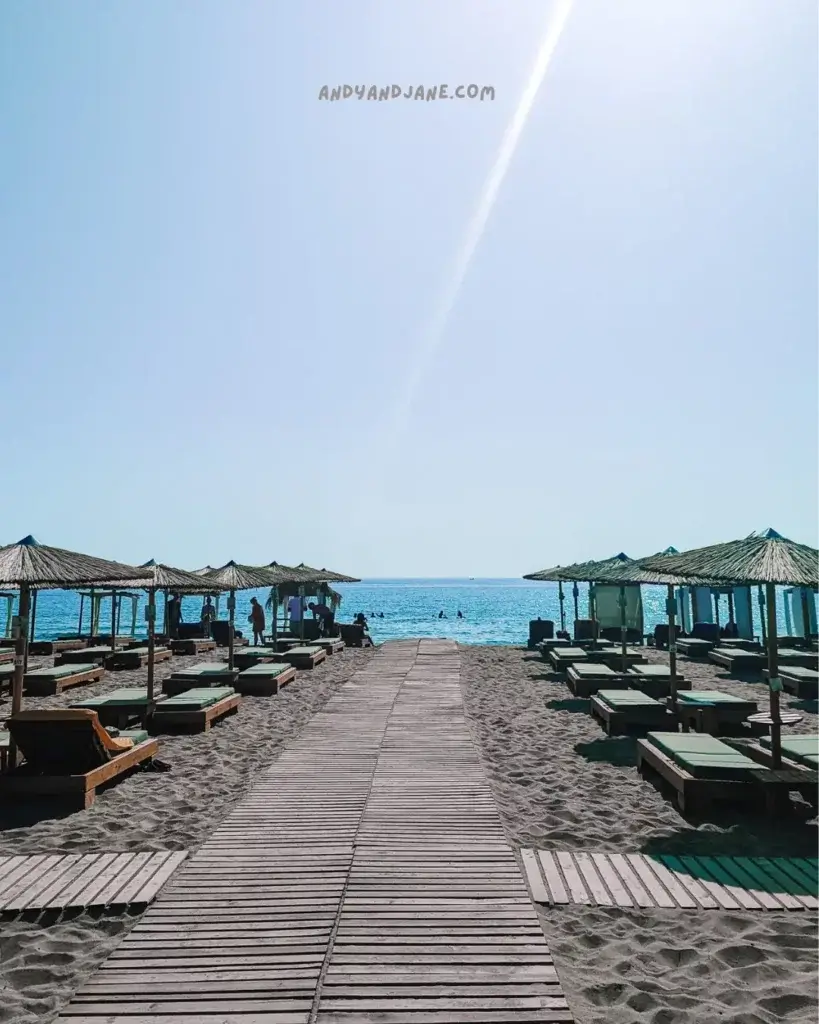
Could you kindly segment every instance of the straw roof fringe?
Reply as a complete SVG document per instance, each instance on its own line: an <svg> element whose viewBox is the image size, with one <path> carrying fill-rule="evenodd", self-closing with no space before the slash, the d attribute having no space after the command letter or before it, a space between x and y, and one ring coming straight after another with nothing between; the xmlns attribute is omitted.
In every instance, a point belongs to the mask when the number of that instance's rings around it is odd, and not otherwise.
<svg viewBox="0 0 819 1024"><path fill-rule="evenodd" d="M634 561L622 552L610 558L604 560L582 563L574 567L568 567L565 571L565 579L569 581L584 582L596 582L601 574L621 568L625 564L630 564Z"/></svg>
<svg viewBox="0 0 819 1024"><path fill-rule="evenodd" d="M237 564L234 560L230 562L201 578L211 583L220 590L237 590L258 589L271 586L274 582L265 567L254 567Z"/></svg>
<svg viewBox="0 0 819 1024"><path fill-rule="evenodd" d="M220 588L207 585L207 581L201 576L182 570L156 563L153 559L141 565L139 569L147 569L151 575L150 581L135 580L119 583L111 580L96 584L98 588L103 589L127 587L129 589L165 589L182 594L216 594Z"/></svg>
<svg viewBox="0 0 819 1024"><path fill-rule="evenodd" d="M305 563L301 563L294 568L301 572L307 574L311 581L318 582L353 583L360 582L360 579L325 569L315 569L306 565Z"/></svg>
<svg viewBox="0 0 819 1024"><path fill-rule="evenodd" d="M673 556L653 556L640 562L643 568L672 575L733 582L741 585L766 583L819 589L819 550L788 540L771 528L743 539L696 549Z"/></svg>
<svg viewBox="0 0 819 1024"><path fill-rule="evenodd" d="M39 544L31 535L17 543L0 548L0 586L27 584L35 588L65 588L94 584L101 581L119 581L125 586L133 585L135 580L141 581L152 578L149 570L113 561L93 557L59 548Z"/></svg>

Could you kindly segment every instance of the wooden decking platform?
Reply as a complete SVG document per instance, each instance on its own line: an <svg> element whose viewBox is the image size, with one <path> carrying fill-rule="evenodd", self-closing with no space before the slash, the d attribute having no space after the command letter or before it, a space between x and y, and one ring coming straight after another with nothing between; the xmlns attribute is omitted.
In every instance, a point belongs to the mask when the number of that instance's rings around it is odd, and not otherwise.
<svg viewBox="0 0 819 1024"><path fill-rule="evenodd" d="M545 939L512 850L507 843L464 718L456 644L442 641L403 641L386 644L312 719L208 842L188 861L102 967L75 996L58 1020L75 1024L167 1024L196 1020L198 1024L469 1024L572 1021Z"/></svg>
<svg viewBox="0 0 819 1024"><path fill-rule="evenodd" d="M819 863L816 859L798 858L705 857L575 852L551 852L524 848L520 851L533 900L545 904L576 904L618 907L685 909L819 910Z"/></svg>
<svg viewBox="0 0 819 1024"><path fill-rule="evenodd" d="M187 856L185 852L163 852L157 853L51 854L24 856L0 856L0 914L18 914L26 912L118 908L143 908L152 901Z"/></svg>

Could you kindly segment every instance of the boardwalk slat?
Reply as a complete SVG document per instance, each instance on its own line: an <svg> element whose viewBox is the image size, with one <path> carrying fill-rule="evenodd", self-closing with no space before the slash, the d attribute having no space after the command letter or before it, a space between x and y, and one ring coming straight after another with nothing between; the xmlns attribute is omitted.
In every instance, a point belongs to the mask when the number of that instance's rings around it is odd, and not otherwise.
<svg viewBox="0 0 819 1024"><path fill-rule="evenodd" d="M679 859L684 868L692 873L692 877L696 877L697 880L722 909L739 909L741 905L721 884L711 878L710 874L703 867L697 858L682 855Z"/></svg>
<svg viewBox="0 0 819 1024"><path fill-rule="evenodd" d="M677 904L647 864L644 857L638 854L625 854L626 859L652 897L657 907L662 908L675 908Z"/></svg>
<svg viewBox="0 0 819 1024"><path fill-rule="evenodd" d="M717 909L719 905L716 901L696 879L692 877L681 862L675 857L668 855L661 855L660 859L668 871L670 871L677 881L694 899L700 906L706 909Z"/></svg>

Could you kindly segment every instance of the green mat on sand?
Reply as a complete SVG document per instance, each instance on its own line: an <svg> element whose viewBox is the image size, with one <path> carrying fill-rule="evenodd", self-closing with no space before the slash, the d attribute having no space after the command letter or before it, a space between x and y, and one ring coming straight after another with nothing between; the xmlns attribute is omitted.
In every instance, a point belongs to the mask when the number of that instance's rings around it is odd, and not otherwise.
<svg viewBox="0 0 819 1024"><path fill-rule="evenodd" d="M799 666L780 666L780 675L782 671L786 672L788 677L803 680L816 680L819 676L819 672L815 669ZM2 667L0 667L0 672L2 672Z"/></svg>
<svg viewBox="0 0 819 1024"><path fill-rule="evenodd" d="M291 666L279 663L265 663L263 664L253 665L241 672L240 676L260 676L269 677L279 675L291 670Z"/></svg>
<svg viewBox="0 0 819 1024"><path fill-rule="evenodd" d="M577 647L567 647L563 648L557 648L553 649L552 653L554 657L560 660L567 660L571 661L574 658L582 660L588 657L587 652L581 648Z"/></svg>
<svg viewBox="0 0 819 1024"><path fill-rule="evenodd" d="M691 704L709 704L752 703L752 702L728 693L717 691L702 690L704 691L683 691L678 694L678 701Z"/></svg>
<svg viewBox="0 0 819 1024"><path fill-rule="evenodd" d="M91 708L98 708L105 705L132 705L137 706L147 703L148 698L147 689L137 687L129 688L118 688L105 694L79 701L71 705L72 707Z"/></svg>
<svg viewBox="0 0 819 1024"><path fill-rule="evenodd" d="M322 653L322 649L320 647L310 646L301 646L299 647L290 648L288 652L284 652L288 655L295 655L304 656L313 655L317 653Z"/></svg>
<svg viewBox="0 0 819 1024"><path fill-rule="evenodd" d="M579 663L571 666L572 672L581 678L585 677L597 679L603 677L614 677L618 674L606 665L594 663Z"/></svg>
<svg viewBox="0 0 819 1024"><path fill-rule="evenodd" d="M602 690L598 692L597 696L613 707L624 706L622 707L639 706L665 706L658 701L646 695L640 691L630 690Z"/></svg>
<svg viewBox="0 0 819 1024"><path fill-rule="evenodd" d="M235 691L232 687L209 687L191 689L180 695L169 698L157 705L156 712L158 716L166 712L192 711L203 710L208 707L227 697L234 695Z"/></svg>
<svg viewBox="0 0 819 1024"><path fill-rule="evenodd" d="M173 678L198 678L216 675L224 675L237 670L231 670L226 662L207 662L197 664L193 666L174 671Z"/></svg>
<svg viewBox="0 0 819 1024"><path fill-rule="evenodd" d="M718 739L707 734L692 733L649 732L648 739L650 743L695 776L712 775L727 778L741 778L750 770L766 771L765 767Z"/></svg>
<svg viewBox="0 0 819 1024"><path fill-rule="evenodd" d="M812 767L819 767L819 735L813 734L794 735L782 736L781 743L783 754ZM770 747L771 738L767 736L760 739L761 746Z"/></svg>
<svg viewBox="0 0 819 1024"><path fill-rule="evenodd" d="M71 663L58 666L38 669L29 671L26 675L30 677L64 678L64 677L86 672L98 670L99 666L95 663Z"/></svg>
<svg viewBox="0 0 819 1024"><path fill-rule="evenodd" d="M636 665L631 668L631 674L641 676L648 677L670 678L670 670L668 666L660 665L645 664L643 665ZM677 676L682 675L678 671Z"/></svg>

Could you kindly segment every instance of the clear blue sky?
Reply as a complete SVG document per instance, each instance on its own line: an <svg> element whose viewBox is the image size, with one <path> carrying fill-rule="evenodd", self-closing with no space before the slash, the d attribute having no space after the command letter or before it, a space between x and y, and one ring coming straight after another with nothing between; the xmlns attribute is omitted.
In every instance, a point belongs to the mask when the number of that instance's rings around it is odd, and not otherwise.
<svg viewBox="0 0 819 1024"><path fill-rule="evenodd" d="M1 542L32 532L40 541L130 562L153 558L180 565L303 560L359 575L515 575L554 563L728 540L770 525L796 540L817 542L817 11L814 0L576 0L450 315L430 353L425 331L452 280L454 263L555 10L548 0L242 0L120 0L116 3L4 0L0 8L0 332L5 435ZM319 102L320 87L343 84L492 84L496 101ZM416 380L403 432L393 430L396 404L407 400L407 380Z"/></svg>

